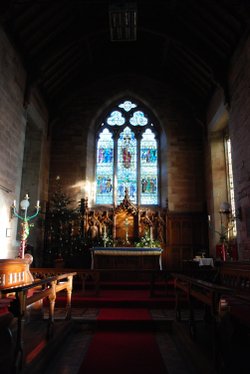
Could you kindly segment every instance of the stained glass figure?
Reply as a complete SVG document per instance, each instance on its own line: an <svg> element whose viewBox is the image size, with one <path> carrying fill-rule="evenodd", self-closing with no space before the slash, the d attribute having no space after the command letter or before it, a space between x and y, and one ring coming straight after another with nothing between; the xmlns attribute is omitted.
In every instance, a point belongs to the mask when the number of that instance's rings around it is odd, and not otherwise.
<svg viewBox="0 0 250 374"><path fill-rule="evenodd" d="M140 178L141 182L141 194L140 199L142 205L154 205L158 203L158 182L157 163L158 165L157 158L157 142L155 139L155 135L150 129L146 129L142 136L140 152L140 156L141 176Z"/></svg>
<svg viewBox="0 0 250 374"><path fill-rule="evenodd" d="M135 204L137 200L137 141L134 134L129 127L126 127L119 137L118 142L118 153L117 176L117 202L118 204L123 200L125 192L125 188L128 188L130 200Z"/></svg>
<svg viewBox="0 0 250 374"><path fill-rule="evenodd" d="M124 109L127 113L128 112L132 109L138 106L130 101L124 101L124 103L120 104L119 107Z"/></svg>
<svg viewBox="0 0 250 374"><path fill-rule="evenodd" d="M135 111L133 115L129 122L130 122L131 125L136 126L144 126L148 123L148 119L147 119L142 111Z"/></svg>
<svg viewBox="0 0 250 374"><path fill-rule="evenodd" d="M113 175L114 165L113 161L114 157L114 142L112 137L112 133L107 129L104 129L100 134L99 139L97 144L96 175L96 204L113 204Z"/></svg>
<svg viewBox="0 0 250 374"><path fill-rule="evenodd" d="M110 115L110 117L108 117L107 122L110 126L114 126L116 125L121 126L125 123L125 119L122 115L122 113L118 111L113 111Z"/></svg>

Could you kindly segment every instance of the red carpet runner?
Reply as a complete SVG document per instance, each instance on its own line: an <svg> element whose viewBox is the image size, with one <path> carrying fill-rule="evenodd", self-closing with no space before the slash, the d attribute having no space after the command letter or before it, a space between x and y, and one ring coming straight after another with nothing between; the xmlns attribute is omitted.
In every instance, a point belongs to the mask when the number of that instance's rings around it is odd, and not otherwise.
<svg viewBox="0 0 250 374"><path fill-rule="evenodd" d="M107 331L97 331L93 337L88 350L79 371L79 374L101 374L105 373L114 374L167 374L158 346L153 333L144 331ZM131 309L107 308L101 310L97 320L102 321L122 321L138 321L151 321L151 317L149 311L145 309Z"/></svg>

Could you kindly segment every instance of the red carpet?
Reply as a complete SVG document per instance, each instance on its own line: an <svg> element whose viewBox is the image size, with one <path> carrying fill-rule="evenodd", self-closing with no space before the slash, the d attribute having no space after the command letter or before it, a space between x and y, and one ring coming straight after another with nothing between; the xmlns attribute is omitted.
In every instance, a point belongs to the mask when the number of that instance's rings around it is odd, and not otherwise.
<svg viewBox="0 0 250 374"><path fill-rule="evenodd" d="M148 332L126 331L98 331L93 337L85 357L78 374L101 374L105 373L114 374L167 374L154 334ZM98 320L117 320L124 321L144 320L152 321L149 312L145 309L101 309Z"/></svg>
<svg viewBox="0 0 250 374"><path fill-rule="evenodd" d="M116 320L121 321L129 321L127 320L134 321L136 320L141 321L149 321L151 318L150 312L146 309L135 308L131 309L127 309L121 308L123 309L117 308L102 308L100 311L97 319L100 320L107 320L112 321Z"/></svg>
<svg viewBox="0 0 250 374"><path fill-rule="evenodd" d="M139 307L147 308L151 309L160 307L163 308L173 307L175 300L174 294L173 290L170 290L166 293L158 293L151 298L149 290L137 290L135 289L131 290L117 289L109 290L105 289L101 289L98 295L94 295L93 291L88 291L84 293L80 291L74 291L72 297L72 307L114 307L116 306L125 307L129 306L134 308ZM66 297L66 293L60 293L56 299L56 307L61 307L65 306ZM46 300L43 302L48 306L48 301Z"/></svg>

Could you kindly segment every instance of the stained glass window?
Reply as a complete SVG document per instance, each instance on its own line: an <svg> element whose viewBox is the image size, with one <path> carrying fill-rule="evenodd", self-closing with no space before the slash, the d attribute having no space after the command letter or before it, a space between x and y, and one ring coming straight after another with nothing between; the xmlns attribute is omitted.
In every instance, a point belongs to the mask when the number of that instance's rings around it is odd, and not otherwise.
<svg viewBox="0 0 250 374"><path fill-rule="evenodd" d="M113 173L114 165L113 167L114 142L112 138L112 133L108 129L104 129L101 133L97 144L96 173L96 204L113 204Z"/></svg>
<svg viewBox="0 0 250 374"><path fill-rule="evenodd" d="M132 109L138 106L130 101L126 101L118 106L121 108L122 108L127 112L128 112Z"/></svg>
<svg viewBox="0 0 250 374"><path fill-rule="evenodd" d="M117 174L117 192L118 190L117 202L119 203L123 200L125 193L125 189L127 186L129 192L130 200L135 204L137 200L137 141L135 138L135 134L131 131L129 127L126 127L119 137L118 142L118 151Z"/></svg>
<svg viewBox="0 0 250 374"><path fill-rule="evenodd" d="M117 111L113 111L110 116L107 120L107 123L112 126L119 125L117 126L121 126L125 123L125 119L122 115L121 112Z"/></svg>
<svg viewBox="0 0 250 374"><path fill-rule="evenodd" d="M143 205L157 205L159 200L158 191L159 180L158 179L158 143L156 139L156 131L151 121L149 116L145 114L143 110L138 110L138 105L129 100L125 100L112 110L101 125L101 130L97 143L96 166L96 204L113 204L117 205L121 203L125 195L125 188L127 188L130 200L135 204L139 203Z"/></svg>
<svg viewBox="0 0 250 374"><path fill-rule="evenodd" d="M132 118L130 120L130 124L134 126L144 126L148 123L148 119L145 116L143 112L139 111L138 111L134 113Z"/></svg>
<svg viewBox="0 0 250 374"><path fill-rule="evenodd" d="M157 158L157 144L154 133L148 128L142 135L141 146L141 158L140 156L141 164L141 174L140 178L141 186L141 204L158 204L158 196L157 191L158 187Z"/></svg>

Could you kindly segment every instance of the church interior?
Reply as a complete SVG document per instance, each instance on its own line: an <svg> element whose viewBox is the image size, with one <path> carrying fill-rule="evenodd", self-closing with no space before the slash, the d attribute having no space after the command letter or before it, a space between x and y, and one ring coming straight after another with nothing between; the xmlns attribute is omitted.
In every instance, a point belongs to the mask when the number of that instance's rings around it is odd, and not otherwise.
<svg viewBox="0 0 250 374"><path fill-rule="evenodd" d="M12 0L0 2L0 298L0 373L97 373L101 372L182 374L250 372L249 352L250 346L250 21L250 3L246 0L33 0Z"/></svg>

